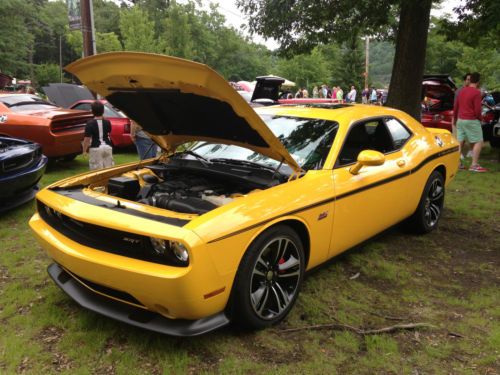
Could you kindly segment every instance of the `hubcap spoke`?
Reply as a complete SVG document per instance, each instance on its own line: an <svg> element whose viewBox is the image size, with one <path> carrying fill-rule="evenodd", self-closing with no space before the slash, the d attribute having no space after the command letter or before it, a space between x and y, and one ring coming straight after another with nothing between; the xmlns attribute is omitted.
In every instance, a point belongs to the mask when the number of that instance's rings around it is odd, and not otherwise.
<svg viewBox="0 0 500 375"><path fill-rule="evenodd" d="M269 295L269 291L268 287L264 284L262 284L251 296L253 306L258 313L262 313L262 312L267 301Z"/></svg>
<svg viewBox="0 0 500 375"><path fill-rule="evenodd" d="M279 272L280 271L286 271L300 264L299 260L291 255L284 263L278 265Z"/></svg>
<svg viewBox="0 0 500 375"><path fill-rule="evenodd" d="M272 291L276 301L276 305L278 309L278 313L280 313L287 307L289 302L289 298L288 296L279 285L279 284L275 283L271 288Z"/></svg>

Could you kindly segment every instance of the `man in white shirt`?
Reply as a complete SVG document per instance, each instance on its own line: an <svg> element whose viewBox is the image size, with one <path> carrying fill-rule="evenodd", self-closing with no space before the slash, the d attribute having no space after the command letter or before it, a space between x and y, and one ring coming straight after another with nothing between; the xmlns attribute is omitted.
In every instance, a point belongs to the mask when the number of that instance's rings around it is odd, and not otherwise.
<svg viewBox="0 0 500 375"><path fill-rule="evenodd" d="M347 102L354 102L356 101L356 97L357 91L356 91L354 86L351 86L351 90L350 91L347 95Z"/></svg>

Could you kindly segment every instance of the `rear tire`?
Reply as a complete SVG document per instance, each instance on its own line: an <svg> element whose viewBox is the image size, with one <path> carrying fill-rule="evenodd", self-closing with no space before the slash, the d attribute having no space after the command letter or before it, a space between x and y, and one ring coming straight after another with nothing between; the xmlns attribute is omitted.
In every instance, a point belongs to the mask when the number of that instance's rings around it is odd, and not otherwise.
<svg viewBox="0 0 500 375"><path fill-rule="evenodd" d="M72 161L80 154L76 153L73 153L75 154L66 155L62 157L62 160L66 162L68 162Z"/></svg>
<svg viewBox="0 0 500 375"><path fill-rule="evenodd" d="M244 255L238 269L232 292L231 303L231 312L232 320L243 328L248 329L261 329L277 323L286 317L297 299L304 276L305 266L305 259L303 245L299 237L295 231L286 225L277 225L265 231L253 242Z"/></svg>
<svg viewBox="0 0 500 375"><path fill-rule="evenodd" d="M405 223L406 228L410 231L417 234L422 234L429 233L437 227L443 209L445 192L444 182L444 178L441 173L437 171L433 171L426 184L417 208L414 214L407 219Z"/></svg>

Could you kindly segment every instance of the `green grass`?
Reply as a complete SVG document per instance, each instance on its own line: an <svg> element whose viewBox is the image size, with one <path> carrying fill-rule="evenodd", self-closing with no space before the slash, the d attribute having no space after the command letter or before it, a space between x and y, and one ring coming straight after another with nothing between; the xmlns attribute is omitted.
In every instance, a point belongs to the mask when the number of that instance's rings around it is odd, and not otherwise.
<svg viewBox="0 0 500 375"><path fill-rule="evenodd" d="M32 202L2 216L0 222L0 374L26 373L103 374L412 374L500 374L500 295L499 291L500 165L489 160L499 158L491 149L484 149L482 164L491 169L491 173L477 174L461 171L447 191L445 211L439 229L426 236L407 235L395 228L339 257L308 275L297 303L287 319L275 328L247 334L228 328L192 339L171 338L130 327L82 309L52 283L45 272L50 260L34 240L27 223L35 208ZM305 330L284 334L283 329L338 322L368 329L413 322L429 322L438 328L363 336L350 331L334 330ZM87 161L79 157L73 162L51 164L42 180L44 186L58 180L88 170ZM135 152L115 154L115 162L120 163L136 160ZM451 336L447 332L459 333L463 338Z"/></svg>

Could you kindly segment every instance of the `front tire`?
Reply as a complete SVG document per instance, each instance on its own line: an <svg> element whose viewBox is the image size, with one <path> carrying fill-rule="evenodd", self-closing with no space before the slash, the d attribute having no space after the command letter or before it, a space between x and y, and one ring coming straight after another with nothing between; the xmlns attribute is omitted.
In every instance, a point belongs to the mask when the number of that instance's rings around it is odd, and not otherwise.
<svg viewBox="0 0 500 375"><path fill-rule="evenodd" d="M445 192L444 182L444 178L441 173L437 171L433 171L426 184L416 211L407 221L406 224L407 228L412 232L418 234L422 234L429 233L437 227L443 209Z"/></svg>
<svg viewBox="0 0 500 375"><path fill-rule="evenodd" d="M238 270L232 292L231 309L233 320L245 329L261 329L277 323L286 317L297 299L304 276L305 266L305 259L302 241L294 230L285 225L277 225L263 232L251 245L243 257Z"/></svg>

